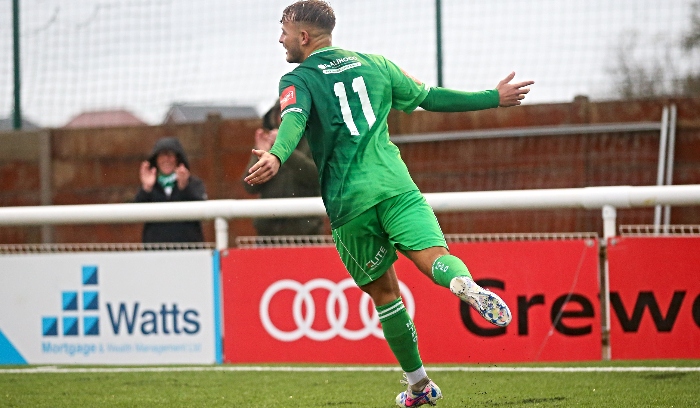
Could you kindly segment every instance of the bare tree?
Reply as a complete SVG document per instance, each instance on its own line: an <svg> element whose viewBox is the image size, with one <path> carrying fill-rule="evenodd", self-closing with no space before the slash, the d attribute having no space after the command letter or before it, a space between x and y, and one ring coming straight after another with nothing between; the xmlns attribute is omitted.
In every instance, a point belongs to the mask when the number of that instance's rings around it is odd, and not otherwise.
<svg viewBox="0 0 700 408"><path fill-rule="evenodd" d="M614 60L615 66L609 70L615 85L615 93L621 98L626 99L645 98L659 96L664 94L665 71L661 62L657 60L651 60L641 61L637 60L635 55L639 47L639 36L637 31L631 31L623 34L621 39L614 52L615 55Z"/></svg>
<svg viewBox="0 0 700 408"><path fill-rule="evenodd" d="M691 51L696 48L700 48L700 1L691 4L691 27L689 32L685 36L682 44L683 48L687 51Z"/></svg>
<svg viewBox="0 0 700 408"><path fill-rule="evenodd" d="M692 57L692 55L698 56L700 49L700 0L692 4L691 19L691 26L689 31L684 38L682 44L684 51ZM682 80L682 85L685 94L692 95L700 95L700 74L696 65L696 71L687 74Z"/></svg>
<svg viewBox="0 0 700 408"><path fill-rule="evenodd" d="M653 56L647 55L639 56L640 51L640 35L637 31L623 33L619 42L613 52L613 67L608 69L608 73L612 75L615 95L624 99L646 98L664 96L696 96L700 94L700 72L689 67L679 68L678 62L682 57L690 58L700 50L700 0L691 5L691 28L684 36L680 44L674 44L661 38L649 47L658 50Z"/></svg>

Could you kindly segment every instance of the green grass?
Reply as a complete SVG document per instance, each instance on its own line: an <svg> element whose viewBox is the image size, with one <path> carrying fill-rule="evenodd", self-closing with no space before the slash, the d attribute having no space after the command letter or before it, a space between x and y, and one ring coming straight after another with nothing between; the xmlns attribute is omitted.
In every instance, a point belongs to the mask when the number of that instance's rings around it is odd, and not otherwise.
<svg viewBox="0 0 700 408"><path fill-rule="evenodd" d="M215 371L87 373L7 373L2 371L13 367L0 367L0 407L342 407L346 406L391 407L395 397L402 389L400 372L339 372ZM595 407L700 407L700 371L686 372L557 372L553 373L531 372L497 372L429 371L430 375L441 388L445 397L437 406L442 407L568 407L572 406ZM625 366L686 367L700 367L700 360L650 361L603 363L526 365L528 367L621 367ZM505 367L518 367L523 365L501 365Z"/></svg>

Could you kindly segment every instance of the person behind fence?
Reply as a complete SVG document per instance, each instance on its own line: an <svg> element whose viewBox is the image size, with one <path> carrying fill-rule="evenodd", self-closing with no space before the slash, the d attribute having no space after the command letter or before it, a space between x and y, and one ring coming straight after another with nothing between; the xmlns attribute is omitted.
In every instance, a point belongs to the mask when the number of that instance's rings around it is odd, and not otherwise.
<svg viewBox="0 0 700 408"><path fill-rule="evenodd" d="M173 137L163 137L156 142L148 159L142 162L140 168L140 177L141 187L135 197L135 202L144 203L192 201L202 201L207 199L204 183L201 179L191 173L187 156L179 140ZM148 222L143 225L142 243L200 242L204 241L201 221L174 221L172 222Z"/></svg>
<svg viewBox="0 0 700 408"><path fill-rule="evenodd" d="M433 405L443 396L441 390L428 376L420 356L416 328L402 301L398 278L393 265L400 251L432 282L448 289L461 300L470 305L488 322L501 327L507 326L513 319L509 308L498 295L476 284L464 262L451 254L433 211L413 181L397 147L390 141L387 120L391 107L409 113L419 106L428 111L459 112L520 105L533 81L510 83L516 73L509 74L493 89L476 92L467 92L430 86L410 76L385 57L346 50L332 45L332 32L335 25L335 12L326 2L319 0L294 2L284 10L281 21L282 31L279 41L285 49L287 62L299 64L279 82L282 121L276 142L269 151L262 149L252 151L259 159L250 169L246 182L255 185L266 183L287 160L302 135L306 136L319 171L325 207L330 218L332 233L340 258L358 286L372 298L388 345L405 373L407 388L396 397L396 405L403 407L415 407L426 404ZM480 347L476 344L455 344L455 347ZM428 325L426 329L439 330Z"/></svg>
<svg viewBox="0 0 700 408"><path fill-rule="evenodd" d="M249 173L244 173L242 182L246 191L252 194L259 194L261 199L276 198L309 197L321 196L316 166L311 157L310 149L305 138L303 138L273 179L264 184L254 185L244 182ZM253 223L258 235L263 236L269 236L318 235L322 234L323 224L323 217L298 217L294 218L255 218ZM280 122L280 105L278 100L264 115L262 119L262 127L256 130L254 148L258 149L269 150L275 142ZM258 161L257 155L252 154L246 170Z"/></svg>

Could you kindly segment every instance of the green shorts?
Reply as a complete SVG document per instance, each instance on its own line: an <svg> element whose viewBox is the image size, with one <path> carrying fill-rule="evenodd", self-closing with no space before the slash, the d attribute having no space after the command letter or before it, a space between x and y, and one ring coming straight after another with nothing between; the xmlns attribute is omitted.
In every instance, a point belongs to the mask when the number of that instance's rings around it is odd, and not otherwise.
<svg viewBox="0 0 700 408"><path fill-rule="evenodd" d="M386 199L337 228L332 230L333 238L340 257L348 271L358 286L363 286L381 277L398 258L397 251L418 250L439 246L447 248L446 241L432 209L428 204L420 191L414 190Z"/></svg>

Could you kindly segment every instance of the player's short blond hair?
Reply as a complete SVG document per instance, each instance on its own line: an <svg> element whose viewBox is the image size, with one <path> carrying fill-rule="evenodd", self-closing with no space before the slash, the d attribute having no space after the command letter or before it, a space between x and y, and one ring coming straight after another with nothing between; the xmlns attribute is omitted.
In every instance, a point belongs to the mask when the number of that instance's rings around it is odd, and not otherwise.
<svg viewBox="0 0 700 408"><path fill-rule="evenodd" d="M287 6L283 12L281 23L289 22L309 24L329 34L331 33L335 26L335 15L331 6L326 2L322 0L300 0L288 6Z"/></svg>

